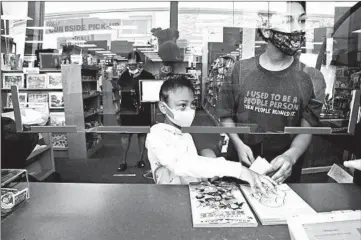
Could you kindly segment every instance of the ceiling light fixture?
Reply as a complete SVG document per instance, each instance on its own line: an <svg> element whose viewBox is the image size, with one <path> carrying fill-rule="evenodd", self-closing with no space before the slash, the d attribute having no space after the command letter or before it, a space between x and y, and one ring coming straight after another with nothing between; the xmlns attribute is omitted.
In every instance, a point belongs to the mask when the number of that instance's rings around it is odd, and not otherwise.
<svg viewBox="0 0 361 240"><path fill-rule="evenodd" d="M106 49L103 48L90 48L87 50L92 51L101 51Z"/></svg>
<svg viewBox="0 0 361 240"><path fill-rule="evenodd" d="M81 44L87 42L84 40L68 40L65 42L70 43L77 44Z"/></svg>
<svg viewBox="0 0 361 240"><path fill-rule="evenodd" d="M98 46L95 44L80 44L76 46L79 46L77 47L86 48L93 48Z"/></svg>

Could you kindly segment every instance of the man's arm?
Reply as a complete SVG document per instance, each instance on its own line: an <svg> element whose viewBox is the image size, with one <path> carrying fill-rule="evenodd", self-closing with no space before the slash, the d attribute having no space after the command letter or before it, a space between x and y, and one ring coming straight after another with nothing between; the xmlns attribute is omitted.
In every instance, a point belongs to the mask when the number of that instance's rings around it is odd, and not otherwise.
<svg viewBox="0 0 361 240"><path fill-rule="evenodd" d="M293 140L291 144L291 146L284 154L292 158L292 162L294 165L297 161L303 154L307 149L311 141L312 137L312 135L310 134L298 134ZM303 119L301 121L301 127L311 127L311 126L307 120Z"/></svg>
<svg viewBox="0 0 361 240"><path fill-rule="evenodd" d="M221 120L221 126L228 127L237 127L233 119L236 116L235 107L237 103L237 96L240 90L239 78L240 74L240 62L236 62L232 70L232 73L230 77L226 79L225 83L221 87L219 95L219 101L217 105L217 113ZM234 133L227 134L234 145L237 151L240 161L244 162L249 165L254 161L253 153L250 148L243 143L238 134Z"/></svg>

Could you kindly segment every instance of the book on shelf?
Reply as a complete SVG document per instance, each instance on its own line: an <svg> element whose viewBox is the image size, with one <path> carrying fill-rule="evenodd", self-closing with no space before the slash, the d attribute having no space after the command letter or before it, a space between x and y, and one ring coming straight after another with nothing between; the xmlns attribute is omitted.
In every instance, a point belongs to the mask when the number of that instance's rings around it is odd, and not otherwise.
<svg viewBox="0 0 361 240"><path fill-rule="evenodd" d="M53 132L52 137L52 143L54 148L67 148L68 146L67 134L54 134Z"/></svg>
<svg viewBox="0 0 361 240"><path fill-rule="evenodd" d="M18 88L19 89L24 88L24 74L22 73L4 73L2 74L3 78L3 84L2 88L7 89L11 89L11 86L17 86Z"/></svg>
<svg viewBox="0 0 361 240"><path fill-rule="evenodd" d="M49 105L50 109L59 109L64 108L64 101L63 92L50 92L49 95Z"/></svg>
<svg viewBox="0 0 361 240"><path fill-rule="evenodd" d="M21 107L25 107L27 104L27 93L18 93L19 100L19 104ZM6 98L6 102L5 104L6 108L13 108L12 98L12 94L11 93L7 93Z"/></svg>
<svg viewBox="0 0 361 240"><path fill-rule="evenodd" d="M62 77L61 73L47 73L47 84L48 88L55 89L62 89Z"/></svg>
<svg viewBox="0 0 361 240"><path fill-rule="evenodd" d="M47 87L47 80L48 76L45 74L30 74L32 75L27 75L26 80L26 85L27 89L46 89Z"/></svg>
<svg viewBox="0 0 361 240"><path fill-rule="evenodd" d="M28 102L31 103L48 103L48 97L49 97L48 93L44 93L40 92L38 93L28 93Z"/></svg>
<svg viewBox="0 0 361 240"><path fill-rule="evenodd" d="M53 126L64 126L66 125L65 120L65 112L51 112L50 115L50 125ZM52 141L53 147L58 148L65 148L68 146L67 139L67 134L52 134Z"/></svg>
<svg viewBox="0 0 361 240"><path fill-rule="evenodd" d="M194 183L189 184L189 188L193 223L193 227L257 227L258 225L257 221L245 199L236 184L218 181L213 183L208 182Z"/></svg>
<svg viewBox="0 0 361 240"><path fill-rule="evenodd" d="M53 126L65 126L65 112L51 112L50 115L50 125Z"/></svg>
<svg viewBox="0 0 361 240"><path fill-rule="evenodd" d="M313 214L317 212L313 209L295 192L286 184L281 184L276 187L276 190L274 194L270 189L267 194L257 194L253 193L250 187L245 185L241 185L241 189L258 218L263 225L282 225L287 224L287 220L289 217L296 216L300 214Z"/></svg>

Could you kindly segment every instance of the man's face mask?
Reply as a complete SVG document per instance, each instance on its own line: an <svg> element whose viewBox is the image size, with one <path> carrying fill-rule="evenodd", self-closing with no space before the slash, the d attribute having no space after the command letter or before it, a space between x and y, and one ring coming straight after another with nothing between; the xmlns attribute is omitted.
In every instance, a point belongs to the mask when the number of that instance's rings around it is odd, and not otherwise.
<svg viewBox="0 0 361 240"><path fill-rule="evenodd" d="M305 32L296 32L288 33L270 29L271 33L272 33L269 39L270 42L281 51L287 55L292 56L299 50L304 42L305 36Z"/></svg>
<svg viewBox="0 0 361 240"><path fill-rule="evenodd" d="M196 110L192 109L182 110L184 111L172 109L165 103L163 103L166 107L173 115L173 117L171 117L168 113L167 115L170 121L171 121L178 126L183 127L190 127L194 119L195 115L195 111Z"/></svg>

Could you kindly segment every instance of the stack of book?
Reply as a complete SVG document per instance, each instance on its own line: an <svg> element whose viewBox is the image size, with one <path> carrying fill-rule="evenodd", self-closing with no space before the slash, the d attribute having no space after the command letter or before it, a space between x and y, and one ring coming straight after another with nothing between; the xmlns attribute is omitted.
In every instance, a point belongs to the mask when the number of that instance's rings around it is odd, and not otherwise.
<svg viewBox="0 0 361 240"><path fill-rule="evenodd" d="M222 182L208 183L210 182L203 182L199 183L193 183L189 185L191 205L193 223L193 227L257 227L258 225L257 221L240 190L235 184Z"/></svg>

